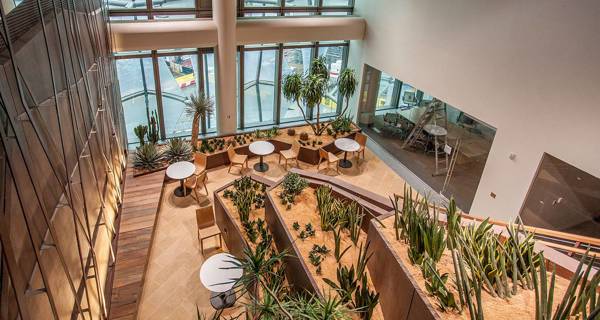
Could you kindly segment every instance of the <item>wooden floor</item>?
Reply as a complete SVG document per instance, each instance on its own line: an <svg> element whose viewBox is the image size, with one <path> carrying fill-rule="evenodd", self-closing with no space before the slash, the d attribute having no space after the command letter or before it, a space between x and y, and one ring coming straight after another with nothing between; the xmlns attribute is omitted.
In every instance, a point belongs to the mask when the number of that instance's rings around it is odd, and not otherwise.
<svg viewBox="0 0 600 320"><path fill-rule="evenodd" d="M135 319L142 291L147 264L150 253L151 243L155 228L161 197L165 172L161 171L133 179L133 171L129 166L127 170L121 215L120 226L118 234L118 243L109 315L109 319Z"/></svg>

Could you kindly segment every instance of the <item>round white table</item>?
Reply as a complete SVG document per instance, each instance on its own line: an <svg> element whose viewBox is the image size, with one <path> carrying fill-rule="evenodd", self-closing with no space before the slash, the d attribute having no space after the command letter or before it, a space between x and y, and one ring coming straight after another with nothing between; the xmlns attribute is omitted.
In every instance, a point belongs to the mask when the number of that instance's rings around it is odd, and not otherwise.
<svg viewBox="0 0 600 320"><path fill-rule="evenodd" d="M360 149L360 145L355 140L347 138L339 138L334 141L334 145L339 149L343 151L344 151L344 159L343 159L339 161L339 166L343 168L348 168L352 167L352 164L350 160L347 160L347 153L350 152L354 152L359 150Z"/></svg>
<svg viewBox="0 0 600 320"><path fill-rule="evenodd" d="M243 274L243 269L238 266L238 261L233 255L226 253L220 253L211 257L204 262L201 267L199 273L200 280L204 287L211 291L211 297L210 301L212 306L216 309L222 309L235 305L235 292L233 288L237 281Z"/></svg>
<svg viewBox="0 0 600 320"><path fill-rule="evenodd" d="M447 135L447 130L444 128L440 126L433 124L428 124L424 126L423 129L425 131L433 136L443 136Z"/></svg>
<svg viewBox="0 0 600 320"><path fill-rule="evenodd" d="M259 172L266 172L270 166L263 162L263 157L270 154L274 152L274 145L267 141L258 141L252 142L249 146L249 150L254 154L258 155L260 158L260 162L254 165L254 169Z"/></svg>
<svg viewBox="0 0 600 320"><path fill-rule="evenodd" d="M189 177L193 175L196 169L195 165L193 163L185 161L181 161L172 164L167 168L166 173L167 176L172 179L180 180L180 186L174 190L174 194L178 197L184 197L192 190L188 190L184 185L184 180Z"/></svg>

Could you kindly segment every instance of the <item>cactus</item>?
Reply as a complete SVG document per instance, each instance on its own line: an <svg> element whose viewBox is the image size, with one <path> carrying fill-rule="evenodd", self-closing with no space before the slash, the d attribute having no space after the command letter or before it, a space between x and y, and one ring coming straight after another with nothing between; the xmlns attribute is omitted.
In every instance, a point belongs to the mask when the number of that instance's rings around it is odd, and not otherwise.
<svg viewBox="0 0 600 320"><path fill-rule="evenodd" d="M156 111L157 110L153 110L151 115L150 120L148 127L147 137L149 142L155 144L158 142L159 138L158 125L159 127L158 117Z"/></svg>
<svg viewBox="0 0 600 320"><path fill-rule="evenodd" d="M145 144L144 138L148 130L148 126L144 125L139 125L135 127L134 128L134 133L137 137L140 143L140 146L144 146Z"/></svg>

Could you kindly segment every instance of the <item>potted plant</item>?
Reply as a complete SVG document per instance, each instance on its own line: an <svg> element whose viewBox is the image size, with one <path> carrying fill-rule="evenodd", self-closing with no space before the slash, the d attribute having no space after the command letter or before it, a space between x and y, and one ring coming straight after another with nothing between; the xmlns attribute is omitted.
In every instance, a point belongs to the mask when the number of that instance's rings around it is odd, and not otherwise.
<svg viewBox="0 0 600 320"><path fill-rule="evenodd" d="M201 127L203 133L206 129L206 118L211 115L214 111L214 102L210 98L205 95L201 90L198 96L192 94L189 98L185 103L185 111L188 116L192 117L192 131L191 138L192 148L196 151L199 131L199 124L201 119Z"/></svg>
<svg viewBox="0 0 600 320"><path fill-rule="evenodd" d="M295 101L306 123L310 125L315 135L320 136L326 130L330 123L322 124L320 120L320 110L319 105L327 90L329 77L329 72L325 63L325 57L322 56L312 61L308 74L302 75L298 73L293 73L285 76L283 83L283 93L285 98L292 101ZM343 116L348 108L349 102L349 98L355 93L357 82L353 69L344 69L341 73L338 79L338 91L346 101L346 106L338 117ZM315 123L311 123L308 119L312 115L314 107L317 107ZM301 107L303 103L306 111Z"/></svg>

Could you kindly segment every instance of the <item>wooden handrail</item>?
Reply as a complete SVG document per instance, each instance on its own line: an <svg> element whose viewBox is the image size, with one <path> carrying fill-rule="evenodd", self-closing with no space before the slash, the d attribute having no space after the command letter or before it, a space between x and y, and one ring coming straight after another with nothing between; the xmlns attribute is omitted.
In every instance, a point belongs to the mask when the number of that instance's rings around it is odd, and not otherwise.
<svg viewBox="0 0 600 320"><path fill-rule="evenodd" d="M571 241L600 247L600 239L591 237L573 234L542 228L523 225L524 229L529 232L539 235ZM484 221L484 218L474 215L466 214L461 212L461 217L476 221ZM561 249L567 250L576 253L580 253L581 250L585 253L585 250L576 248L562 245ZM490 219L488 221L492 224L507 227L508 223L501 221ZM445 213L447 212L446 208L430 204L429 207L434 208L439 211ZM404 199L403 195L395 195L400 199Z"/></svg>
<svg viewBox="0 0 600 320"><path fill-rule="evenodd" d="M587 253L589 256L593 256L597 258L599 258L600 257L600 253L597 253L592 251L586 252L588 251L580 248L578 248L569 246L555 243L543 240L535 240L549 247L556 249L564 250L583 255Z"/></svg>

